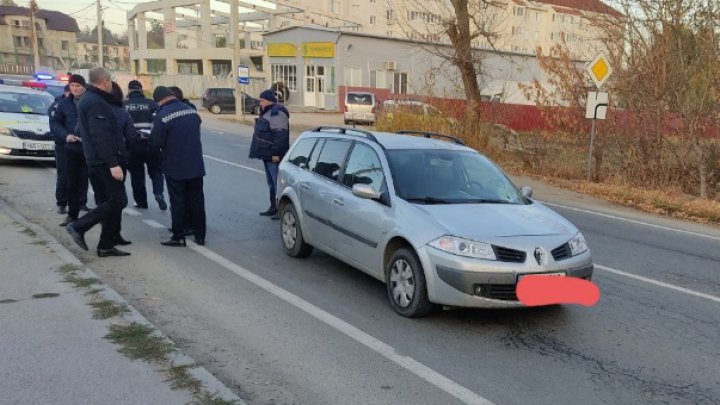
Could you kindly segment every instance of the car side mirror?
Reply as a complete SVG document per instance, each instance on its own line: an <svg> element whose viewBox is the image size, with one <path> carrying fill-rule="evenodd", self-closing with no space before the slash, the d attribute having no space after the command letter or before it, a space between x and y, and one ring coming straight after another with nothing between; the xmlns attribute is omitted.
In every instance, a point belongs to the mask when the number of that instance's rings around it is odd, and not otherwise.
<svg viewBox="0 0 720 405"><path fill-rule="evenodd" d="M520 191L524 196L528 198L532 198L533 194L533 190L532 187L528 186L523 186Z"/></svg>
<svg viewBox="0 0 720 405"><path fill-rule="evenodd" d="M366 184L354 184L352 188L352 194L360 198L374 200L378 200L381 198L381 194L377 191L371 186Z"/></svg>

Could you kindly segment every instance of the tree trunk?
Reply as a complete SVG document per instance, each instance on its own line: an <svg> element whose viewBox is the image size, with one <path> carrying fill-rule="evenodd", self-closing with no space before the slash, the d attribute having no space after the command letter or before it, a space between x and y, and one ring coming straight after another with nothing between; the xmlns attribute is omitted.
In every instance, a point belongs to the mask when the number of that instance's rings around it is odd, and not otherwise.
<svg viewBox="0 0 720 405"><path fill-rule="evenodd" d="M473 57L471 44L470 17L468 7L468 0L451 0L455 13L455 21L448 25L447 30L448 36L455 50L455 58L454 63L460 71L468 104L468 108L476 107L475 102L479 102L480 98L480 91L477 79L477 73L473 61Z"/></svg>

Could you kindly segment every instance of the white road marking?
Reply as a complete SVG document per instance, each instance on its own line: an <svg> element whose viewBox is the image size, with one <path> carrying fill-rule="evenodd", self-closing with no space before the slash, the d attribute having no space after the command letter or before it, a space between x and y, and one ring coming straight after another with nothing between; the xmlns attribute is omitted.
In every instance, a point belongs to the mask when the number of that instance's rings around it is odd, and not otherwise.
<svg viewBox="0 0 720 405"><path fill-rule="evenodd" d="M340 319L284 289L272 283L206 248L187 241L188 245L195 251L230 271L301 310L381 355L438 388L467 404L473 404L492 405L492 402L449 379L441 374L408 356L400 354L391 346L373 337L352 325Z"/></svg>
<svg viewBox="0 0 720 405"><path fill-rule="evenodd" d="M128 215L133 216L139 216L143 215L139 212L131 208L126 208L122 211Z"/></svg>
<svg viewBox="0 0 720 405"><path fill-rule="evenodd" d="M207 155L203 155L205 158L229 165L254 172L265 175L264 171L249 167L217 158Z"/></svg>
<svg viewBox="0 0 720 405"><path fill-rule="evenodd" d="M669 289L690 295L701 298L720 303L720 297L715 296L708 294L702 293L667 283L648 278L625 272L619 270L596 264L595 263L595 268L615 274L651 284L657 286Z"/></svg>
<svg viewBox="0 0 720 405"><path fill-rule="evenodd" d="M154 220L150 219L145 219L141 221L153 228L159 229L166 228L166 226Z"/></svg>
<svg viewBox="0 0 720 405"><path fill-rule="evenodd" d="M570 210L594 215L635 224L654 228L674 232L720 241L720 237L716 236L708 235L696 232L682 230L635 220L614 215L597 212L563 205L537 200L543 204Z"/></svg>

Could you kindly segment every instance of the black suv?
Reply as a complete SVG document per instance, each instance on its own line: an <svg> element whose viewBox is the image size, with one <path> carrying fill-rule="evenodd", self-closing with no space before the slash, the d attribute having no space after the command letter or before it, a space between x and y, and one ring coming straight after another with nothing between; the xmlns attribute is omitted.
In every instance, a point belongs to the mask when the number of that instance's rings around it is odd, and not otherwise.
<svg viewBox="0 0 720 405"><path fill-rule="evenodd" d="M231 88L209 88L205 90L202 99L202 106L215 114L219 114L225 112L235 112L236 108L235 105L234 90ZM245 112L252 114L259 115L261 108L259 104L259 100L244 93L243 94L245 98L244 107Z"/></svg>

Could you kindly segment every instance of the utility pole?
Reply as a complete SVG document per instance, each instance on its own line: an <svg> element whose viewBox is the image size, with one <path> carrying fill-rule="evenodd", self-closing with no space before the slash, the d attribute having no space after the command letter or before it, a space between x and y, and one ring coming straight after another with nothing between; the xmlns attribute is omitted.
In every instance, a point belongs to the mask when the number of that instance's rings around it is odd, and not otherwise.
<svg viewBox="0 0 720 405"><path fill-rule="evenodd" d="M37 10L37 4L34 0L30 0L30 27L31 31L32 45L34 53L34 70L36 74L40 69L40 58L39 53L37 33L35 23L35 14Z"/></svg>
<svg viewBox="0 0 720 405"><path fill-rule="evenodd" d="M103 37L103 33L104 25L102 19L102 11L101 0L97 0L97 23L98 39L98 43L99 67L104 67L104 52Z"/></svg>
<svg viewBox="0 0 720 405"><path fill-rule="evenodd" d="M235 95L236 117L244 120L244 95L241 90L238 79L239 75L240 54L239 31L239 0L231 0L230 21L230 35L232 36L233 50L233 60L232 64L233 74L233 81L235 90L234 95Z"/></svg>

